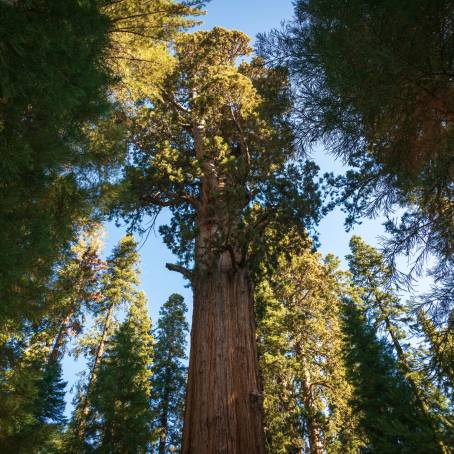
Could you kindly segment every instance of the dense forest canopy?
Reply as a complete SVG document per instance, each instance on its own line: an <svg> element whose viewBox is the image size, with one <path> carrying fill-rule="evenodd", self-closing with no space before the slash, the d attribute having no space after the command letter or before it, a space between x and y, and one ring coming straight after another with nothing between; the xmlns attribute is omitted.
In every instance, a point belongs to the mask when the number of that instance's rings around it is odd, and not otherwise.
<svg viewBox="0 0 454 454"><path fill-rule="evenodd" d="M5 0L0 3L0 421L0 452L26 454L255 453L259 454L454 453L454 360L453 235L454 3L448 0L296 0L293 15L269 33L264 26L255 43L243 32L216 26L209 30L198 27L216 2L192 0ZM173 289L152 321L149 310L156 296L144 293L141 258L150 247L147 237L154 228L175 258L163 272L179 273L192 294L192 303ZM382 217L386 233L378 247L353 234L345 260L321 253L317 227L336 207L344 211L347 230L369 217ZM316 147L344 161L345 174L323 173L310 153ZM114 220L127 230L111 250L105 246L106 226L112 231ZM68 390L66 364L74 360L84 368ZM432 278L432 288L422 292L414 284L425 274ZM332 223L330 241L335 241L341 227ZM398 268L403 256L412 264L409 269ZM148 283L153 290L164 285L159 279Z"/></svg>

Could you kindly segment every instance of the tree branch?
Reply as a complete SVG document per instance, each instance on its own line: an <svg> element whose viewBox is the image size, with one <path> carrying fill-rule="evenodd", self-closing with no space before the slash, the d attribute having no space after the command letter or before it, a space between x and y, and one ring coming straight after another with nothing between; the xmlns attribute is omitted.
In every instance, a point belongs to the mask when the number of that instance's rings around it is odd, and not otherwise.
<svg viewBox="0 0 454 454"><path fill-rule="evenodd" d="M192 282L193 276L193 271L190 270L182 266L174 264L166 263L166 267L169 271L173 271L177 272L181 274L190 281Z"/></svg>

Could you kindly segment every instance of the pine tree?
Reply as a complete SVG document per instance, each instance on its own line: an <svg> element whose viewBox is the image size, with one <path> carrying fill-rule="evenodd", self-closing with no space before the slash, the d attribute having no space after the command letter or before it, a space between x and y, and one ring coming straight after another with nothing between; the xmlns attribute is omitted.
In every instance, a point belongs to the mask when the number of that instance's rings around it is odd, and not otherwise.
<svg viewBox="0 0 454 454"><path fill-rule="evenodd" d="M0 452L16 452L22 454L33 452L40 454L57 452L61 445L64 425L66 421L64 415L65 403L65 390L66 384L62 379L61 365L58 360L49 362L45 354L46 350L39 336L34 336L22 353L20 358L14 365L14 369L4 370L0 375L0 394L2 403L0 414Z"/></svg>
<svg viewBox="0 0 454 454"><path fill-rule="evenodd" d="M445 328L439 330L421 309L418 313L418 319L422 333L429 345L429 358L430 366L435 375L436 379L440 383L447 393L453 396L454 390L454 334L452 326L453 322L449 323Z"/></svg>
<svg viewBox="0 0 454 454"><path fill-rule="evenodd" d="M58 271L55 281L49 294L50 304L52 308L46 318L48 320L47 331L55 333L49 355L49 362L55 361L63 356L66 342L70 332L75 335L81 331L85 318L86 313L93 309L93 305L97 304L100 296L98 280L105 265L99 257L102 245L100 238L103 234L102 228L97 224L92 225L88 224L81 233L79 242L72 246L70 253L61 267Z"/></svg>
<svg viewBox="0 0 454 454"><path fill-rule="evenodd" d="M85 441L85 431L90 409L90 396L97 379L99 365L105 353L106 344L116 327L115 316L120 307L131 303L136 297L137 291L135 286L139 283L137 266L139 258L136 249L136 243L132 236L124 236L105 263L107 267L103 276L100 290L101 300L99 305L96 309L93 329L82 337L76 350L77 354L83 353L87 357L89 370L86 382L81 384L72 423L72 429L77 443L83 445ZM70 441L76 446L76 442Z"/></svg>
<svg viewBox="0 0 454 454"><path fill-rule="evenodd" d="M392 290L392 270L386 265L382 254L372 247L366 244L360 237L355 236L350 240L351 255L347 256L354 285L362 290L361 297L369 319L377 329L384 331L389 337L401 371L410 385L416 401L422 413L426 418L428 427L432 427L434 440L438 441L441 452L443 448L442 434L439 433L440 423L438 416L437 390L431 387L418 370L422 365L411 366L411 351L407 349L406 334L402 324L412 316L407 312L409 308L404 306L396 292Z"/></svg>
<svg viewBox="0 0 454 454"><path fill-rule="evenodd" d="M451 158L454 138L454 88L452 78L454 66L450 53L453 47L454 34L451 25L454 4L449 0L380 1L356 0L348 3L344 0L297 0L295 4L295 17L282 29L261 38L261 51L270 62L288 67L294 80L297 109L295 109L296 127L302 141L309 145L322 140L332 153L342 155L351 168L341 182L343 199L349 214L347 221L352 225L363 216L373 217L382 212L389 216L387 228L391 235L387 241L387 256L394 261L399 254L406 254L416 265L411 269L413 276L422 271L421 266L429 254L437 258L437 266L432 269L438 280L443 280L450 291L433 293L438 297L432 306L453 306L452 289L453 281L454 196L452 182L453 163Z"/></svg>
<svg viewBox="0 0 454 454"><path fill-rule="evenodd" d="M90 394L91 408L91 416L87 434L94 445L94 452L106 454L140 454L149 452L152 435L151 421L152 415L150 407L151 373L150 367L153 350L153 340L151 334L151 322L148 315L147 302L143 293L139 293L132 303L127 317L110 339L105 354L100 363L96 381Z"/></svg>
<svg viewBox="0 0 454 454"><path fill-rule="evenodd" d="M434 439L432 427L426 416L421 411L411 387L402 373L389 345L384 339L379 340L375 329L369 325L361 307L351 300L346 300L344 306L344 321L343 326L346 343L345 355L349 381L352 385L354 390L351 402L352 409L359 418L359 427L362 432L366 452L377 453L397 453L401 452L432 453L442 452Z"/></svg>
<svg viewBox="0 0 454 454"><path fill-rule="evenodd" d="M183 297L177 294L172 294L160 310L159 318L155 335L156 342L152 369L153 373L151 382L152 386L153 427L159 437L155 445L157 453L162 454L172 452L178 452L181 448L181 436L183 424L183 412L187 369L184 363L186 356L185 350L187 344L188 324L185 317L187 310Z"/></svg>
<svg viewBox="0 0 454 454"><path fill-rule="evenodd" d="M108 22L98 9L98 2L94 0L57 2L46 0L0 2L1 51L2 71L0 77L0 148L3 163L0 169L1 188L0 225L1 268L0 291L2 306L0 313L1 326L17 324L19 330L22 322L38 323L46 304L41 305L41 297L55 265L71 241L75 240L80 223L91 211L90 189L94 187L80 172L100 165L103 158L88 151L85 146L86 136L82 127L88 122L93 124L107 109L106 90L111 77L102 60L107 47Z"/></svg>
<svg viewBox="0 0 454 454"><path fill-rule="evenodd" d="M168 268L181 272L191 281L194 292L194 307L182 452L208 453L225 446L227 450L263 453L264 449L253 315L253 299L250 275L253 259L250 255L261 250L263 227L274 223L281 225L283 231L291 225L309 228L314 217L318 216L319 196L314 177L317 169L313 163L287 162L294 152L288 118L290 104L287 95L286 71L265 69L261 61L237 65L236 61L250 52L248 37L239 32L216 28L211 31L183 35L176 41L172 69L156 95L151 94L136 110L131 160L125 171L125 178L112 201L120 214L137 227L143 216L156 214L163 207L170 207L173 213L171 223L161 229L168 246L179 256L181 262ZM183 266L194 263L193 271Z"/></svg>

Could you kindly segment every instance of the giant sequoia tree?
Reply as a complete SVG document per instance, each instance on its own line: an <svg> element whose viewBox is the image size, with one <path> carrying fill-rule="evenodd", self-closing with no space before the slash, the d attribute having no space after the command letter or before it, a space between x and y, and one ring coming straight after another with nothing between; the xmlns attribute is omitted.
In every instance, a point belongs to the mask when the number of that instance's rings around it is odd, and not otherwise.
<svg viewBox="0 0 454 454"><path fill-rule="evenodd" d="M154 95L150 95L135 113L131 163L126 169L123 183L113 200L119 212L136 225L145 214L155 214L163 207L170 207L173 213L170 225L162 228L165 240L182 261L177 265L169 265L170 269L180 271L191 281L194 293L194 304L189 371L184 427L183 452L209 453L224 450L228 452L264 452L261 412L261 396L257 364L250 265L254 253L260 251L264 226L280 223L282 232L291 224L309 225L318 208L318 194L313 179L316 168L308 163L303 170L297 163L287 163L292 153L292 137L287 119L290 107L286 73L280 69L266 70L259 59L237 66L236 61L250 52L248 37L239 32L216 28L212 31L183 35L176 42L171 71ZM182 265L194 264L192 271Z"/></svg>

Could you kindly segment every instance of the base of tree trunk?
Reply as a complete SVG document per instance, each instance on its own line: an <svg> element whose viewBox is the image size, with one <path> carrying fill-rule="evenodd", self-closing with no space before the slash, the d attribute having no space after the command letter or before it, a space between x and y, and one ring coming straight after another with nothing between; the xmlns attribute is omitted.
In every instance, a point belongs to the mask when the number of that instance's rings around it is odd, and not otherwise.
<svg viewBox="0 0 454 454"><path fill-rule="evenodd" d="M194 302L189 371L182 453L187 454L213 454L217 453L260 454L265 453L262 417L262 397L258 371L252 289L246 269L228 270L217 269L202 276L196 276L193 282L194 294Z"/></svg>

